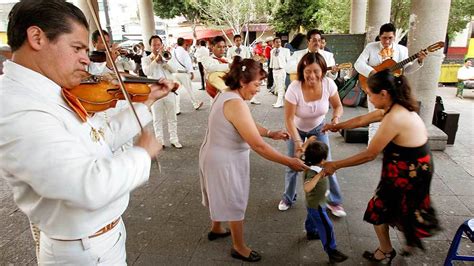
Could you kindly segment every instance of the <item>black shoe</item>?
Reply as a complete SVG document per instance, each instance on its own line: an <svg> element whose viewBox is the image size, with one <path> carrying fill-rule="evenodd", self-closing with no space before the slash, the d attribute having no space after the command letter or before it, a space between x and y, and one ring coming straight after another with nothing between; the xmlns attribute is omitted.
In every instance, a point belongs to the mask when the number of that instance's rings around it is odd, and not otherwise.
<svg viewBox="0 0 474 266"><path fill-rule="evenodd" d="M177 112L176 114L177 116L181 114L181 112Z"/></svg>
<svg viewBox="0 0 474 266"><path fill-rule="evenodd" d="M227 237L231 235L231 233L228 229L225 233L217 233L210 231L208 234L208 239L211 241L215 240L219 238L222 238Z"/></svg>
<svg viewBox="0 0 474 266"><path fill-rule="evenodd" d="M315 232L317 233L307 232L306 236L307 238L307 240L319 240L320 238L319 233Z"/></svg>
<svg viewBox="0 0 474 266"><path fill-rule="evenodd" d="M329 251L328 254L330 262L331 263L337 263L342 262L348 259L348 256L344 254L336 249Z"/></svg>
<svg viewBox="0 0 474 266"><path fill-rule="evenodd" d="M379 249L381 248L377 248L374 252L365 251L363 254L363 257L368 260L372 262L375 262L390 265L393 259L396 255L396 253L395 249L392 249L392 251L386 253L381 250ZM376 253L379 252L383 254L384 256L384 258L380 259L375 258L375 253Z"/></svg>
<svg viewBox="0 0 474 266"><path fill-rule="evenodd" d="M251 252L249 256L247 257L245 257L237 252L236 250L232 248L231 251L231 256L236 259L239 259L243 261L250 262L256 262L261 260L261 255L255 251L253 249Z"/></svg>

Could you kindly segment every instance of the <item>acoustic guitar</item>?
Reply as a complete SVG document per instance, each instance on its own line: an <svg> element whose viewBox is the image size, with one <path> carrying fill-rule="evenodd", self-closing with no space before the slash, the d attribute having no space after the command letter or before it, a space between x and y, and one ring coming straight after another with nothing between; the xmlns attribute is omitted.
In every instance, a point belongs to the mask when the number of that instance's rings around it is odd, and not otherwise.
<svg viewBox="0 0 474 266"><path fill-rule="evenodd" d="M206 82L206 92L213 98L218 94L216 93L226 90L227 88L223 79L222 79L226 73L227 72L215 71L217 72L212 72L208 74Z"/></svg>
<svg viewBox="0 0 474 266"><path fill-rule="evenodd" d="M343 63L336 65L339 69L340 70L347 69L351 69L353 67L352 63L348 62L344 63ZM290 76L290 80L292 81L297 80L297 73L291 73ZM332 67L332 66L331 67L327 67L327 69L325 70L330 71Z"/></svg>
<svg viewBox="0 0 474 266"><path fill-rule="evenodd" d="M404 66L418 58L418 53L417 53L397 63L393 59L389 59L385 60L377 66L373 67L376 72L382 71L383 70L388 69L396 75L401 75ZM438 50L444 47L444 42L440 41L435 43L420 51L429 52L433 52ZM359 75L359 83L364 92L367 92L367 77L363 76L364 75Z"/></svg>

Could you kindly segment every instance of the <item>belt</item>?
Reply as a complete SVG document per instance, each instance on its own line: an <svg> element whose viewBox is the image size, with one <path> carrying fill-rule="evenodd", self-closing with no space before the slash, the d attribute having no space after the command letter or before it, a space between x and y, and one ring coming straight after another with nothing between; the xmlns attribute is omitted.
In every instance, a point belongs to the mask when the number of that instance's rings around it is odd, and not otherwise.
<svg viewBox="0 0 474 266"><path fill-rule="evenodd" d="M87 238L94 238L104 234L108 232L114 228L120 222L121 216L113 221L97 231L97 232ZM62 241L77 241L82 239L73 239L69 240L59 239L55 239L53 240Z"/></svg>
<svg viewBox="0 0 474 266"><path fill-rule="evenodd" d="M273 70L282 70L284 68L273 68Z"/></svg>

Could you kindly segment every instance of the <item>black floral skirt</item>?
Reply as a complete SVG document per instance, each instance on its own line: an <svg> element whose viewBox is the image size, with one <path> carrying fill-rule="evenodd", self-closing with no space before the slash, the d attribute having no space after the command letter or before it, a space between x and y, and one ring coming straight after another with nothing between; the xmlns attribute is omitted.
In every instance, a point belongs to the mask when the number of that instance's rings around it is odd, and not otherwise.
<svg viewBox="0 0 474 266"><path fill-rule="evenodd" d="M390 141L384 150L383 165L381 179L376 190L375 194L369 202L364 216L364 220L374 225L387 224L396 227L403 232L408 246L414 246L424 249L420 239L424 237L430 237L440 230L440 226L434 209L431 205L430 198L430 186L434 168L431 153L427 143L420 147L412 148L399 146Z"/></svg>

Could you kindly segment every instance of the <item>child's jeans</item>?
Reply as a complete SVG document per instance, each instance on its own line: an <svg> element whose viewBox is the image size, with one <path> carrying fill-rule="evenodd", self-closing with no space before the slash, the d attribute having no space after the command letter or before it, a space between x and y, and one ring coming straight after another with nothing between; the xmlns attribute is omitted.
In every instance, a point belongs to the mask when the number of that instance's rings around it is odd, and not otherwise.
<svg viewBox="0 0 474 266"><path fill-rule="evenodd" d="M318 209L315 209L307 207L307 218L305 222L305 228L308 233L318 233L320 237L323 247L326 252L336 249L336 243L335 238L332 221L329 218L327 214L326 207L319 206Z"/></svg>

